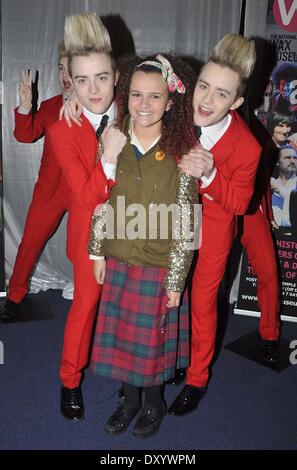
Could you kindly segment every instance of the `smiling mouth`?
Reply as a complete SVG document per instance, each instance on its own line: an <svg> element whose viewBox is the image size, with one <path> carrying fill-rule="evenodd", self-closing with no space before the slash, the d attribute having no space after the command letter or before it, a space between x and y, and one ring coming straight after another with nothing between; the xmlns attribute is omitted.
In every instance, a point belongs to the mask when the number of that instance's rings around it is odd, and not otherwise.
<svg viewBox="0 0 297 470"><path fill-rule="evenodd" d="M213 111L208 108L205 108L201 106L198 106L198 113L202 116L207 117L211 115Z"/></svg>

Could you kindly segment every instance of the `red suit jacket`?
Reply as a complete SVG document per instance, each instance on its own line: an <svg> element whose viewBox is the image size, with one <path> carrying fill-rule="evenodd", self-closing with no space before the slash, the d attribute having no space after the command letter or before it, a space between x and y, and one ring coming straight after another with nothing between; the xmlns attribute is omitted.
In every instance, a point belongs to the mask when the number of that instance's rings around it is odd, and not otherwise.
<svg viewBox="0 0 297 470"><path fill-rule="evenodd" d="M57 190L66 203L67 209L69 213L68 219L67 238L67 254L72 261L83 254L87 254L87 247L90 229L91 216L97 204L101 203L107 200L109 196L110 189L115 183L111 180L107 180L100 161L96 164L96 154L98 144L94 130L88 119L82 116L82 126L73 125L70 129L65 120L57 121L48 129L46 137L48 142L50 153L50 158L54 160L52 167L57 166L61 174L59 184ZM48 182L53 190L56 183Z"/></svg>
<svg viewBox="0 0 297 470"><path fill-rule="evenodd" d="M223 248L224 244L230 246L231 239L234 234L235 227L236 215L243 215L246 211L254 191L254 182L261 151L261 148L245 123L235 111L231 111L232 120L230 126L222 137L210 150L214 157L215 165L217 168L217 173L212 183L203 189L199 183L199 191L202 195L203 207L203 219L210 215L209 226L205 234L203 229L204 219L202 225L203 234L201 252L205 243L209 247L212 242L214 251L218 248ZM215 231L212 231L212 226Z"/></svg>
<svg viewBox="0 0 297 470"><path fill-rule="evenodd" d="M33 143L44 135L46 131L58 118L60 110L63 104L63 98L61 94L42 102L38 111L33 115L30 113L26 115L18 113L17 108L15 110L15 126L14 135L17 140L22 143ZM37 199L41 202L45 202L49 200L56 190L60 180L61 172L55 160L51 156L46 136L45 138L42 157L37 181L34 188L33 199Z"/></svg>

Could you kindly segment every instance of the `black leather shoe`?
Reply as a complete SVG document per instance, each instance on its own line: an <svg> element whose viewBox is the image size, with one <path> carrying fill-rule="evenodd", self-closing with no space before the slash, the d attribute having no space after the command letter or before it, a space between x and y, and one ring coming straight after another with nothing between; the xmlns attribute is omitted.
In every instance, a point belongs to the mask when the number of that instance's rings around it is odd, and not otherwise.
<svg viewBox="0 0 297 470"><path fill-rule="evenodd" d="M133 434L135 437L144 438L149 437L153 435L157 432L166 413L166 404L162 408L158 408L153 405L145 405L142 410L140 415L135 425L133 430Z"/></svg>
<svg viewBox="0 0 297 470"><path fill-rule="evenodd" d="M177 397L169 408L168 412L173 415L182 415L190 413L196 409L199 403L205 395L207 388L205 387L196 387L192 385L188 385L186 384L183 388L181 392Z"/></svg>
<svg viewBox="0 0 297 470"><path fill-rule="evenodd" d="M125 397L125 393L123 387L120 387L118 391L118 397L124 399Z"/></svg>
<svg viewBox="0 0 297 470"><path fill-rule="evenodd" d="M17 316L19 312L19 304L16 303L9 299L7 299L3 306L1 313L1 321L4 322L9 322L14 320Z"/></svg>
<svg viewBox="0 0 297 470"><path fill-rule="evenodd" d="M273 363L277 361L279 357L279 345L277 340L263 340L263 347L262 345L263 353L263 357L264 361L269 363Z"/></svg>
<svg viewBox="0 0 297 470"><path fill-rule="evenodd" d="M105 426L105 432L112 434L118 434L126 430L133 419L140 411L140 405L136 408L127 403L128 402L123 401L109 418Z"/></svg>
<svg viewBox="0 0 297 470"><path fill-rule="evenodd" d="M180 368L182 369L177 369L174 377L164 383L168 384L178 385L183 382L186 376L186 369L184 368Z"/></svg>
<svg viewBox="0 0 297 470"><path fill-rule="evenodd" d="M84 415L84 408L82 394L80 386L75 388L67 388L62 385L61 392L61 412L65 418L72 420L78 420L83 419Z"/></svg>

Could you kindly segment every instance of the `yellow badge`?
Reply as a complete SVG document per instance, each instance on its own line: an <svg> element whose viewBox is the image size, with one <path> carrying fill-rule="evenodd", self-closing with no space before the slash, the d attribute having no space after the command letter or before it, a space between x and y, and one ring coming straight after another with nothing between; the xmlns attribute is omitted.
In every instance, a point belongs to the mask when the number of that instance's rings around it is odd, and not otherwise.
<svg viewBox="0 0 297 470"><path fill-rule="evenodd" d="M165 153L162 151L157 151L155 155L155 159L158 161L162 161L165 157Z"/></svg>

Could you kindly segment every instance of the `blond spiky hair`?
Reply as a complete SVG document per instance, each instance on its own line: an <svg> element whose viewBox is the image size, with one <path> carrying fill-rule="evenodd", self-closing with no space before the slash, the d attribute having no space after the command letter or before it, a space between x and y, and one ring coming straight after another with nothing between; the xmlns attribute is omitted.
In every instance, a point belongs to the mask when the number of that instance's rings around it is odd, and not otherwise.
<svg viewBox="0 0 297 470"><path fill-rule="evenodd" d="M256 58L255 46L254 42L247 39L240 35L234 34L226 34L214 48L210 56L210 61L223 66L227 66L239 73L241 80L247 80L251 74L255 64Z"/></svg>
<svg viewBox="0 0 297 470"><path fill-rule="evenodd" d="M236 98L242 97L245 93L247 82L253 70L256 60L256 54L254 41L249 40L240 35L234 34L228 34L223 37L215 47L211 53L209 61L213 62L224 67L228 67L238 73L239 77L239 84L236 96Z"/></svg>
<svg viewBox="0 0 297 470"><path fill-rule="evenodd" d="M111 44L109 34L107 30L95 12L88 12L82 14L70 15L66 17L64 29L64 40L65 46L70 56L81 55L87 54L93 52L104 52L108 54L112 52Z"/></svg>

